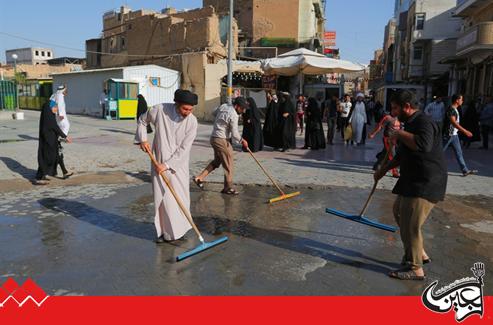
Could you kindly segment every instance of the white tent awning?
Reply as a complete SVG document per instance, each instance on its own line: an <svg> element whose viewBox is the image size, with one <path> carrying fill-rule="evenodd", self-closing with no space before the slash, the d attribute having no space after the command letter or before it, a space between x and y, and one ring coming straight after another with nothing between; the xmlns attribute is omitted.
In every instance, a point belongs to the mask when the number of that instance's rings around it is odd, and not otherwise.
<svg viewBox="0 0 493 325"><path fill-rule="evenodd" d="M262 68L266 74L274 74L286 76L292 76L300 74L311 75L317 75L329 73L339 73L360 71L364 70L364 66L343 60L328 58L321 54L302 48L282 54L276 58L262 60Z"/></svg>

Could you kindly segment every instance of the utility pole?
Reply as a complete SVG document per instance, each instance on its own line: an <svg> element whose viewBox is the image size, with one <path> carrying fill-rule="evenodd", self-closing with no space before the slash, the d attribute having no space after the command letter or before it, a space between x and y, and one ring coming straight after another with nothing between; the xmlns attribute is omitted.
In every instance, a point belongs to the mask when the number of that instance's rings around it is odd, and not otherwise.
<svg viewBox="0 0 493 325"><path fill-rule="evenodd" d="M233 15L234 1L230 0L229 21L229 31L228 52L228 86L227 91L228 105L232 105L232 97L233 93L232 80L232 61L233 39Z"/></svg>
<svg viewBox="0 0 493 325"><path fill-rule="evenodd" d="M18 90L17 73L17 66L16 62L18 58L18 55L15 53L11 55L14 61L14 73L15 91L16 111L20 110L19 109L18 96Z"/></svg>

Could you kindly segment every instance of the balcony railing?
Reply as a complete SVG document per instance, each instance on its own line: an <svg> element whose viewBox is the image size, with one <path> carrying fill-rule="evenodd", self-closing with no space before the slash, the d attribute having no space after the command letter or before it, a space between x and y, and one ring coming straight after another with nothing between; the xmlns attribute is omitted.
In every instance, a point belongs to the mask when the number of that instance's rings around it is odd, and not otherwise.
<svg viewBox="0 0 493 325"><path fill-rule="evenodd" d="M469 15L475 11L490 3L491 0L457 0L457 3L455 11L455 15L458 16L464 17Z"/></svg>
<svg viewBox="0 0 493 325"><path fill-rule="evenodd" d="M457 54L460 55L476 50L486 49L491 50L493 49L493 22L483 22L474 26L464 34L458 38L457 43Z"/></svg>

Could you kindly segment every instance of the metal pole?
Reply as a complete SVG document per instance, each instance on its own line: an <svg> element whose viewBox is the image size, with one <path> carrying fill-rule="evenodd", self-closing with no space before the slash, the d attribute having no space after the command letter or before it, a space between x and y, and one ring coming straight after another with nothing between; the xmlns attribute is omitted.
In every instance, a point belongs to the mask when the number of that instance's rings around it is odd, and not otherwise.
<svg viewBox="0 0 493 325"><path fill-rule="evenodd" d="M233 23L234 1L230 0L229 24L229 31L228 52L228 86L227 91L228 105L232 105L232 96L233 92L232 79L232 60L233 38L233 29L232 25Z"/></svg>
<svg viewBox="0 0 493 325"><path fill-rule="evenodd" d="M17 112L19 110L18 93L18 89L17 74L16 63L16 59L14 59L14 73L15 91L16 109Z"/></svg>

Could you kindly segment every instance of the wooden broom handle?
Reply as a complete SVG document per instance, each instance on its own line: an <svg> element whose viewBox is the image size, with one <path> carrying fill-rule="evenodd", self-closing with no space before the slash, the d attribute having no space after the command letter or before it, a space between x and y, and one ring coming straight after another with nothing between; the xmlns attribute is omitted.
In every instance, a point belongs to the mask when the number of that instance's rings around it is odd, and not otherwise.
<svg viewBox="0 0 493 325"><path fill-rule="evenodd" d="M181 200L178 196L167 177L163 174L165 173L163 171L160 175L166 184L175 199L183 213L201 241L202 242L204 241L202 236L200 232L193 221L192 217L189 212L185 207ZM150 158L156 170L159 164L152 153L146 149L146 151Z"/></svg>
<svg viewBox="0 0 493 325"><path fill-rule="evenodd" d="M360 217L364 215L375 191L378 184L378 181L375 181L369 196L359 215ZM388 151L387 152L385 157L382 163L382 166L386 164L389 158L390 152L390 150L392 150L392 148L388 148L391 149Z"/></svg>
<svg viewBox="0 0 493 325"><path fill-rule="evenodd" d="M247 146L246 148L249 153L259 166L262 170L264 173L270 180L283 196L285 195L285 194L275 181L264 168L261 164L253 154L251 151Z"/></svg>

